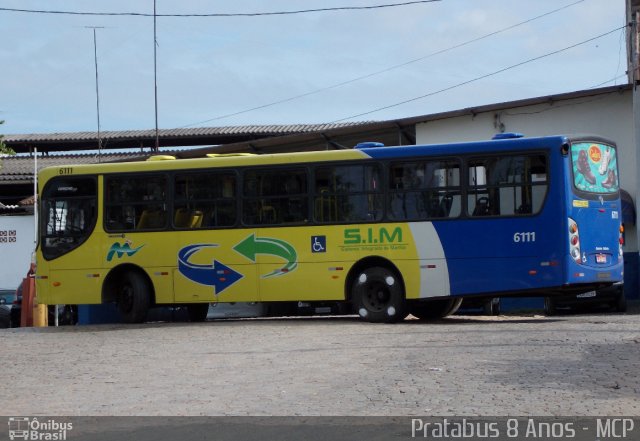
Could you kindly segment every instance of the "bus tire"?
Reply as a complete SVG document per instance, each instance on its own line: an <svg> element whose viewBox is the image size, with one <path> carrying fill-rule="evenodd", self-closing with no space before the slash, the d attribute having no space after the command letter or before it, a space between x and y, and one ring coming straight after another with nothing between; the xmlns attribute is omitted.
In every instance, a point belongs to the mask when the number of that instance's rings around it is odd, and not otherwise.
<svg viewBox="0 0 640 441"><path fill-rule="evenodd" d="M484 315L496 316L500 315L500 306L498 298L490 298L483 306L483 311Z"/></svg>
<svg viewBox="0 0 640 441"><path fill-rule="evenodd" d="M190 322L203 322L206 320L209 308L209 303L197 303L195 304L191 304L187 305L187 312Z"/></svg>
<svg viewBox="0 0 640 441"><path fill-rule="evenodd" d="M418 301L411 305L409 309L409 312L418 319L428 321L443 318L456 312L462 303L462 299L435 299L437 300Z"/></svg>
<svg viewBox="0 0 640 441"><path fill-rule="evenodd" d="M150 291L148 283L144 276L138 272L134 271L128 271L123 274L122 279L118 285L117 294L117 303L123 322L128 323L142 323L146 319L150 304Z"/></svg>
<svg viewBox="0 0 640 441"><path fill-rule="evenodd" d="M352 286L351 296L355 312L363 319L373 323L393 323L403 320L406 316L406 305L403 284L397 273L385 267L372 267L364 269L357 274Z"/></svg>
<svg viewBox="0 0 640 441"><path fill-rule="evenodd" d="M549 297L545 297L544 300L544 311L545 315L550 316L556 315L557 313L556 305L554 300L553 299Z"/></svg>

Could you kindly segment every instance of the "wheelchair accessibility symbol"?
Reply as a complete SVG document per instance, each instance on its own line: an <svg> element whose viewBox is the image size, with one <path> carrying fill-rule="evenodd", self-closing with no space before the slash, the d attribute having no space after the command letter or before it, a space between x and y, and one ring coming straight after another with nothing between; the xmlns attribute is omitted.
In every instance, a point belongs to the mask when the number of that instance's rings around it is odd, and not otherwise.
<svg viewBox="0 0 640 441"><path fill-rule="evenodd" d="M326 252L326 236L312 236L311 239L311 248L313 253L321 253Z"/></svg>

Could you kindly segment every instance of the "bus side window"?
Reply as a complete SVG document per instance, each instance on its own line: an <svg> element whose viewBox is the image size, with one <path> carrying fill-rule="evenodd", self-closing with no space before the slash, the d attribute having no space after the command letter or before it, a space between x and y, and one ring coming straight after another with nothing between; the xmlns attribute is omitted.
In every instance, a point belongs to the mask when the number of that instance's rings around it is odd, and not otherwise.
<svg viewBox="0 0 640 441"><path fill-rule="evenodd" d="M208 171L204 172L193 172L176 174L174 181L174 206L173 225L178 229L193 229L227 227L235 225L236 215L235 203L236 181L236 176L233 172L223 171Z"/></svg>
<svg viewBox="0 0 640 441"><path fill-rule="evenodd" d="M153 174L141 174L136 176L124 175L112 175L106 177L106 222L105 227L107 231L150 230L164 229L167 225L167 205L166 201L167 189L167 179L165 175Z"/></svg>
<svg viewBox="0 0 640 441"><path fill-rule="evenodd" d="M541 210L547 189L546 156L539 154L515 154L477 159L473 159L468 162L469 184L467 207L470 216L511 216L536 214Z"/></svg>
<svg viewBox="0 0 640 441"><path fill-rule="evenodd" d="M397 163L390 166L390 175L387 204L388 208L388 217L393 220L407 220L440 219L459 216L461 204L460 175L460 165L458 160L452 159L436 159L417 162L416 161Z"/></svg>

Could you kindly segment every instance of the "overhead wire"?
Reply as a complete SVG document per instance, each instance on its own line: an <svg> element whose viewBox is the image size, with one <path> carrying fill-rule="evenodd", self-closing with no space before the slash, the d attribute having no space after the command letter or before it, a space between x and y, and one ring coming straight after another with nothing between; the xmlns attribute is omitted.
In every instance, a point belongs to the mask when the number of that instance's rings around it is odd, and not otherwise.
<svg viewBox="0 0 640 441"><path fill-rule="evenodd" d="M332 121L331 123L339 122L367 115L395 107L439 94L490 77L539 60L580 46L595 40L599 39L616 32L626 27L625 25L575 44L550 52L540 56L528 59L523 61L474 78L469 80L422 95L371 110Z"/></svg>
<svg viewBox="0 0 640 441"><path fill-rule="evenodd" d="M624 78L625 78L628 76L626 73L622 75L619 75L606 81L599 83L588 88L591 89L597 88L609 83L613 82L617 82L617 80Z"/></svg>
<svg viewBox="0 0 640 441"><path fill-rule="evenodd" d="M127 12L91 12L23 9L11 8L0 8L0 12L14 12L48 14L96 16L124 16L189 18L190 17L249 17L283 15L352 10L369 10L438 2L442 0L416 0L414 1L365 6L352 6L268 12L238 13L177 14L158 14ZM245 113L273 106L342 86L400 68L479 41L515 28L584 2L584 0L579 0L529 19L461 43L399 64L322 88L266 104L187 125L182 127L188 127ZM515 64L442 89L385 106L333 121L339 122L367 115L429 97L475 82L544 58L566 51L608 35L626 27L626 25L564 48L533 58ZM617 77L602 84L617 80L621 77Z"/></svg>
<svg viewBox="0 0 640 441"><path fill-rule="evenodd" d="M185 128L207 123L263 109L288 102L333 89L366 79L415 63L468 45L499 34L532 22L576 5L586 0L579 0L531 18L466 41L428 54L417 58L376 71L314 90L292 96L268 103L241 110L192 123L179 127Z"/></svg>
<svg viewBox="0 0 640 441"><path fill-rule="evenodd" d="M333 7L285 11L263 12L239 13L225 13L173 14L125 12L96 12L76 11L42 10L11 8L0 8L0 11L27 13L90 16L120 16L153 17L192 18L201 17L252 17L269 16L290 15L323 12L341 11L370 10L430 3L439 2L443 0L415 0L406 2L364 6L353 6Z"/></svg>

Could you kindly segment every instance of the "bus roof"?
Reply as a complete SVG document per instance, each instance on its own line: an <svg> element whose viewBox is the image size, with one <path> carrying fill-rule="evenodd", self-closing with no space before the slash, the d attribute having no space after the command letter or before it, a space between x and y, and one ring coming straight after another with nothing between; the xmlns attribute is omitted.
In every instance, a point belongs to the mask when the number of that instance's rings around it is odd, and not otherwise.
<svg viewBox="0 0 640 441"><path fill-rule="evenodd" d="M525 138L525 137L455 143L377 147L366 147L357 149L268 154L262 155L238 155L172 160L166 157L159 161L122 162L48 167L40 171L40 177L45 180L59 174L60 168L73 167L73 175L98 173L154 171L192 169L212 167L228 168L248 166L260 166L331 161L345 161L370 158L381 159L404 158L418 156L433 156L475 153L497 153L515 150L530 150L559 147L566 143L577 140L604 141L612 145L612 142L597 136L586 135L572 136L557 135L553 136Z"/></svg>

